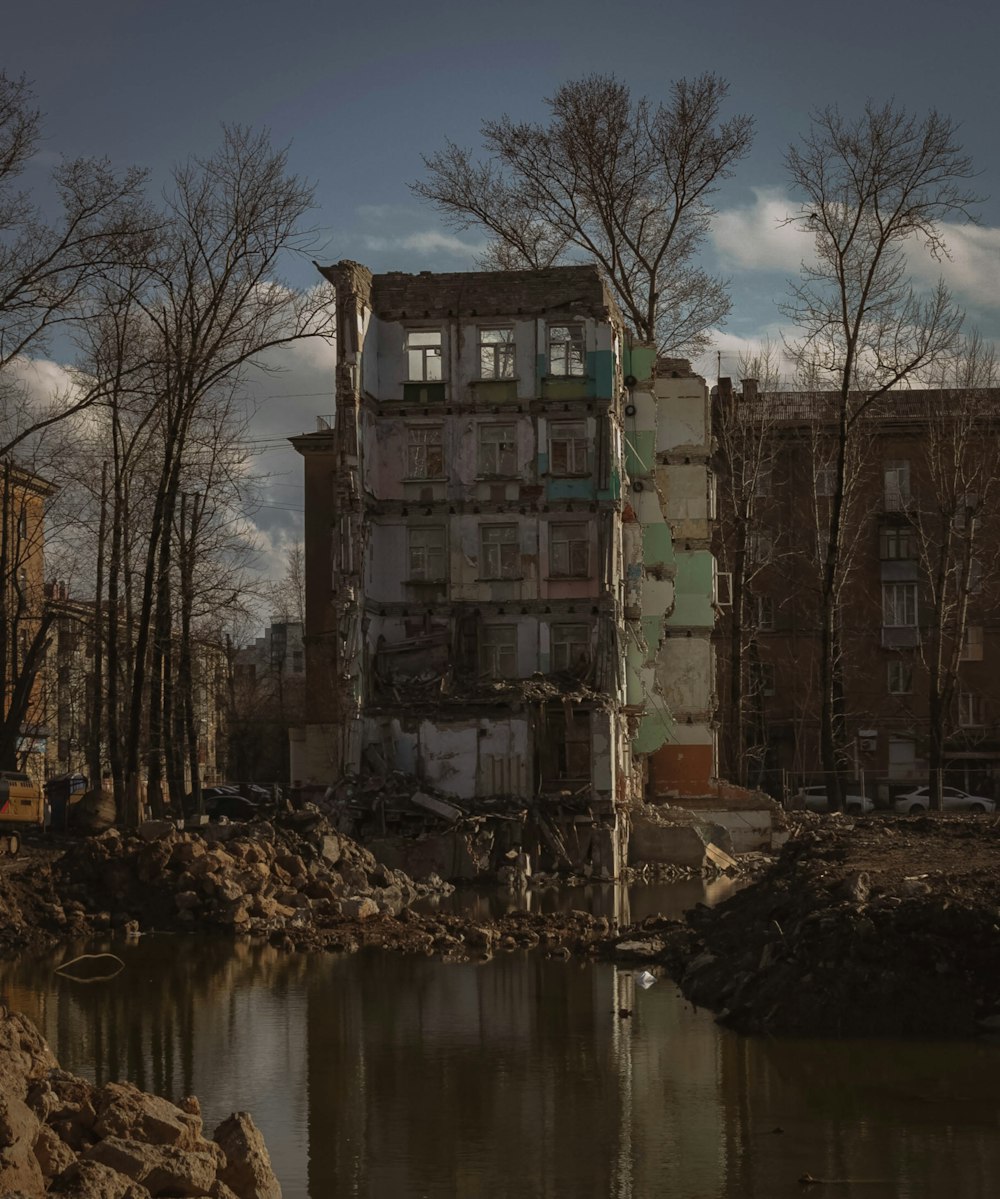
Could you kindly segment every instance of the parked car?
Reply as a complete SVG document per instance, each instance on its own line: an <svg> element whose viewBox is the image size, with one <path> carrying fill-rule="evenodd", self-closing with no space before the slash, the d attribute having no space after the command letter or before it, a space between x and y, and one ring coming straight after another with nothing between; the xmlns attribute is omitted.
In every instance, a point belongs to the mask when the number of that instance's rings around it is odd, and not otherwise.
<svg viewBox="0 0 1000 1199"><path fill-rule="evenodd" d="M800 788L793 797L792 805L793 809L802 809L817 812L825 812L829 811L825 784ZM874 802L866 796L855 794L846 794L844 798L844 807L847 812L854 815L869 813L874 810Z"/></svg>
<svg viewBox="0 0 1000 1199"><path fill-rule="evenodd" d="M974 813L994 813L996 806L995 802L990 798L972 795L962 789L946 786L942 788L942 810L947 811L966 811ZM895 798L894 809L899 814L918 814L930 810L931 794L929 786L924 786Z"/></svg>

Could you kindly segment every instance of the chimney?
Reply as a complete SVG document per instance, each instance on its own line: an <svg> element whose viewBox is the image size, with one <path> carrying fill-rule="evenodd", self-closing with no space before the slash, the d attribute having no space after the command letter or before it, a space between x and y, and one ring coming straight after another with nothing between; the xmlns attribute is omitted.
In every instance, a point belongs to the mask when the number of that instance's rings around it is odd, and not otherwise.
<svg viewBox="0 0 1000 1199"><path fill-rule="evenodd" d="M733 399L733 389L731 377L720 377L718 380L718 397L721 402L726 403L731 403Z"/></svg>
<svg viewBox="0 0 1000 1199"><path fill-rule="evenodd" d="M758 380L754 378L746 378L741 381L743 397L744 401L752 401L757 398L758 390Z"/></svg>

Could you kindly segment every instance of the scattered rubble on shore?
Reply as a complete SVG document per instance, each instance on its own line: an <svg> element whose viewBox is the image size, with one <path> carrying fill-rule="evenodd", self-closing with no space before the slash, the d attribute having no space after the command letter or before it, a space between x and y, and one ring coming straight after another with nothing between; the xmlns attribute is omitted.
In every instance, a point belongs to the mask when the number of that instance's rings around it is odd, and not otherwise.
<svg viewBox="0 0 1000 1199"><path fill-rule="evenodd" d="M248 1112L235 1113L219 1125L209 1139L204 1133L198 1100L190 1096L173 1103L125 1083L107 1082L100 1087L61 1069L46 1043L27 1018L0 1008L0 1194L11 1199L33 1199L55 1193L67 1199L150 1199L157 1196L207 1196L213 1199L281 1199L281 1190L261 1135Z"/></svg>

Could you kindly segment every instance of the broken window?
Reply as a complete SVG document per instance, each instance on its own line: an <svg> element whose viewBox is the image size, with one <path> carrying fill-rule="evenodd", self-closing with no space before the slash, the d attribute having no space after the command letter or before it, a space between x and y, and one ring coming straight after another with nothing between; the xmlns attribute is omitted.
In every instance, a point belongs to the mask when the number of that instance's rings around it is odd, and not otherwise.
<svg viewBox="0 0 1000 1199"><path fill-rule="evenodd" d="M485 380L496 379L513 379L515 375L515 350L513 329L509 328L480 329L479 337L480 377Z"/></svg>
<svg viewBox="0 0 1000 1199"><path fill-rule="evenodd" d="M585 624L557 624L552 627L551 661L553 671L574 670L589 664L591 654L590 627Z"/></svg>
<svg viewBox="0 0 1000 1199"><path fill-rule="evenodd" d="M444 473L442 426L410 426L407 431L407 477L412 478L441 478Z"/></svg>
<svg viewBox="0 0 1000 1199"><path fill-rule="evenodd" d="M913 583L885 583L882 588L883 602L883 627L915 627L917 623L917 585Z"/></svg>
<svg viewBox="0 0 1000 1199"><path fill-rule="evenodd" d="M591 782L591 742L589 714L584 711L575 713L549 709L546 713L544 724L540 727L538 739L540 761L543 784L555 785L561 788L567 783L581 784Z"/></svg>
<svg viewBox="0 0 1000 1199"><path fill-rule="evenodd" d="M445 530L443 526L422 526L408 529L409 581L442 581L445 576Z"/></svg>
<svg viewBox="0 0 1000 1199"><path fill-rule="evenodd" d="M589 529L587 524L581 523L572 524L551 524L550 529L550 572L552 576L565 577L585 578L590 576L589 553Z"/></svg>
<svg viewBox="0 0 1000 1199"><path fill-rule="evenodd" d="M913 532L910 527L902 526L886 526L881 530L880 539L880 555L883 560L909 560L915 557L915 552Z"/></svg>
<svg viewBox="0 0 1000 1199"><path fill-rule="evenodd" d="M907 695L912 693L913 666L911 662L902 660L897 660L888 662L888 693L895 695Z"/></svg>
<svg viewBox="0 0 1000 1199"><path fill-rule="evenodd" d="M486 524L481 526L480 534L481 544L480 577L486 579L511 579L520 577L520 558L517 525Z"/></svg>
<svg viewBox="0 0 1000 1199"><path fill-rule="evenodd" d="M565 377L583 377L585 373L584 330L582 324L549 325L549 371L552 376Z"/></svg>
<svg viewBox="0 0 1000 1199"><path fill-rule="evenodd" d="M478 463L478 474L485 475L511 476L517 474L517 463L515 429L513 425L500 425L484 424L479 426Z"/></svg>
<svg viewBox="0 0 1000 1199"><path fill-rule="evenodd" d="M490 625L482 628L480 632L479 651L479 666L481 675L496 678L511 678L517 675L516 648L516 636L517 630L515 625Z"/></svg>
<svg viewBox="0 0 1000 1199"><path fill-rule="evenodd" d="M910 492L910 464L908 460L886 462L884 469L884 506L887 511L901 511L906 509L909 505L911 497Z"/></svg>
<svg viewBox="0 0 1000 1199"><path fill-rule="evenodd" d="M584 422L552 422L549 426L549 472L553 475L584 475L589 473L586 427Z"/></svg>
<svg viewBox="0 0 1000 1199"><path fill-rule="evenodd" d="M441 381L443 377L442 368L442 335L440 330L411 330L407 333L406 342L409 381Z"/></svg>

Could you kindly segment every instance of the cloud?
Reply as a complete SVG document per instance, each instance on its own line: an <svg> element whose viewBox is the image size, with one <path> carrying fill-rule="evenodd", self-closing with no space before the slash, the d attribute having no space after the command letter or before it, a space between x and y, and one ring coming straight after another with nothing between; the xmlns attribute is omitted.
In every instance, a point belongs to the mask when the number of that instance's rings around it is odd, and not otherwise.
<svg viewBox="0 0 1000 1199"><path fill-rule="evenodd" d="M465 242L459 237L436 230L428 229L400 236L390 237L375 235L363 235L361 240L366 249L379 253L396 249L420 254L433 255L443 253L471 261L484 252L486 248L486 242L473 243Z"/></svg>
<svg viewBox="0 0 1000 1199"><path fill-rule="evenodd" d="M997 288L997 278L1000 271L1000 228L969 224L961 225L947 222L942 229L949 256L937 262L915 240L908 255L908 264L911 274L921 282L933 285L941 276L960 302L995 309L1000 307L1000 295Z"/></svg>
<svg viewBox="0 0 1000 1199"><path fill-rule="evenodd" d="M811 256L811 241L794 227L783 223L796 207L779 188L753 188L755 200L751 205L721 211L713 221L712 238L716 250L726 268L797 272L804 257Z"/></svg>

